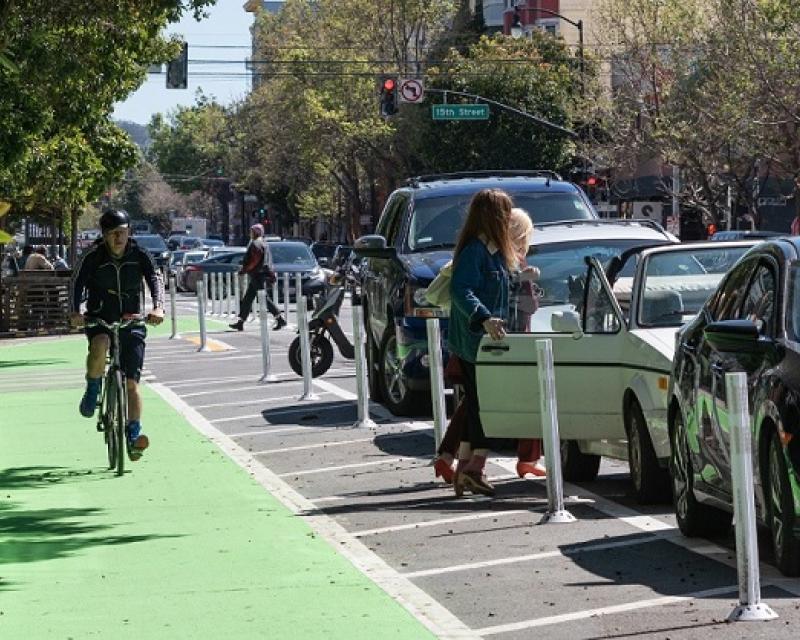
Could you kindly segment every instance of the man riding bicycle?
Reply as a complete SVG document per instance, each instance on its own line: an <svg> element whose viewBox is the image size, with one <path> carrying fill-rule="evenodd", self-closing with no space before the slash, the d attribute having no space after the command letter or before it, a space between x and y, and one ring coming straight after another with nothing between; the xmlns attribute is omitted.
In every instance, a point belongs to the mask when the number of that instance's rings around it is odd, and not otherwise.
<svg viewBox="0 0 800 640"><path fill-rule="evenodd" d="M118 322L125 317L141 314L140 301L142 278L146 280L151 295L153 308L144 321L148 324L157 325L163 321L164 288L161 276L151 256L129 237L129 217L124 211L106 210L100 218L102 236L81 256L72 276L70 308L70 320L73 326L79 327L97 317L108 323ZM135 324L119 330L120 360L125 375L128 394L128 422L127 428L129 459L137 461L150 442L141 430L142 403L138 388L144 358L146 329L143 325ZM86 389L79 405L80 414L89 419L93 416L101 390L103 373L110 342L110 332L105 328L96 325L86 327L85 331L89 344L86 366ZM85 317L79 313L84 291L88 292Z"/></svg>

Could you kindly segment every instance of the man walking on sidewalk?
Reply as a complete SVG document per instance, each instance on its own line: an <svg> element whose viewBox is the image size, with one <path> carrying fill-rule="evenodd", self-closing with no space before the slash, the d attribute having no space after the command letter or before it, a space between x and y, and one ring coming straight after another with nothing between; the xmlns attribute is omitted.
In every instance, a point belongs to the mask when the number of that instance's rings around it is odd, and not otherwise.
<svg viewBox="0 0 800 640"><path fill-rule="evenodd" d="M264 231L262 224L253 224L250 229L250 236L251 240L247 248L239 275L247 273L249 277L248 286L240 303L239 319L235 323L228 325L233 329L242 331L258 291L265 288L265 284L274 282L276 277L272 268L271 256L267 242L263 239ZM281 314L279 309L267 293L266 302L269 311L275 318L274 330L278 330L286 325L286 321Z"/></svg>

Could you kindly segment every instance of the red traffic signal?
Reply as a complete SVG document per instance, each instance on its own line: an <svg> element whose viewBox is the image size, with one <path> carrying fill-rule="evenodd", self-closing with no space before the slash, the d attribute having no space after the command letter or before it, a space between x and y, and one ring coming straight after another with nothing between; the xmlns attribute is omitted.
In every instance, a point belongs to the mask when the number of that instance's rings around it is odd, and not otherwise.
<svg viewBox="0 0 800 640"><path fill-rule="evenodd" d="M380 97L379 101L380 115L387 118L396 114L398 109L399 98L397 88L397 79L394 77L386 76L381 79L380 88Z"/></svg>
<svg viewBox="0 0 800 640"><path fill-rule="evenodd" d="M391 78L386 78L383 83L383 87L384 91L393 91L396 85L395 80Z"/></svg>
<svg viewBox="0 0 800 640"><path fill-rule="evenodd" d="M586 183L588 187L594 187L598 185L599 181L597 177L593 175L587 178L587 182Z"/></svg>

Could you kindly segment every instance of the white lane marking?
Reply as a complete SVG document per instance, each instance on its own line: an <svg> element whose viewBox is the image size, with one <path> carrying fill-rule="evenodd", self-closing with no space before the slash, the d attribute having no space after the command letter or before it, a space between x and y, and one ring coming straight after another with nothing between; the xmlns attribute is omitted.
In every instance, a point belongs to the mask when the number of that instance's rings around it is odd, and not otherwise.
<svg viewBox="0 0 800 640"><path fill-rule="evenodd" d="M264 384L257 384L259 385L254 385L239 387L233 390L218 390L218 389L195 392L184 394L180 394L182 398L196 397L198 396L225 393L238 392L254 390L263 390L267 388ZM291 381L287 381L286 384L296 385L302 383L302 380L295 380Z"/></svg>
<svg viewBox="0 0 800 640"><path fill-rule="evenodd" d="M381 588L392 598L404 607L432 633L442 640L480 640L480 636L473 631L433 598L393 569L381 558L356 539L331 517L317 511L314 504L261 464L240 446L217 429L207 420L173 392L162 384L156 384L151 387L165 400L173 406L196 430L205 435L233 460L249 473L291 512L305 520L312 530L322 537L366 576Z"/></svg>
<svg viewBox="0 0 800 640"><path fill-rule="evenodd" d="M209 420L210 423L215 424L227 422L231 422L240 420L256 418L265 418L261 412L257 414L249 414L247 415L215 419Z"/></svg>
<svg viewBox="0 0 800 640"><path fill-rule="evenodd" d="M574 621L599 616L625 612L646 608L662 606L701 598L712 597L736 592L738 588L735 584L730 586L698 591L678 596L669 596L632 602L552 616L487 627L475 631L481 636L492 635Z"/></svg>
<svg viewBox="0 0 800 640"><path fill-rule="evenodd" d="M452 517L393 526L382 527L373 529L351 532L352 536L361 537L378 534L401 531L419 528L438 526L453 523L500 517L510 515L517 515L539 511L543 511L545 507L541 507L543 508L530 510L508 510L474 514L464 516Z"/></svg>
<svg viewBox="0 0 800 640"><path fill-rule="evenodd" d="M459 565L455 565L403 573L406 578L413 579L447 573L480 569L488 567L527 562L557 557L567 557L580 554L616 548L658 542L664 538L650 536L635 540L626 540L582 546L574 549L558 550L502 558Z"/></svg>
<svg viewBox="0 0 800 640"><path fill-rule="evenodd" d="M341 446L358 443L369 442L374 441L374 437L351 440L319 443L313 444L282 448L257 451L252 451L251 454L255 456L296 451L300 451L312 449L326 448L336 446Z"/></svg>
<svg viewBox="0 0 800 640"><path fill-rule="evenodd" d="M186 386L201 386L211 384L226 384L230 382L244 382L251 381L258 378L262 372L255 370L252 374L235 376L209 378L209 377L190 379L181 378L174 380L164 380L163 383L175 388ZM277 378L282 381L302 381L302 379L293 372L276 373ZM354 373L354 369L329 369L326 375L333 373Z"/></svg>
<svg viewBox="0 0 800 640"><path fill-rule="evenodd" d="M269 435L283 433L301 432L318 433L323 429L318 428L297 426L299 427L274 428L270 429L254 429L249 431L230 433L226 433L225 435L230 438L236 438L259 435Z"/></svg>
<svg viewBox="0 0 800 640"><path fill-rule="evenodd" d="M324 380L314 379L313 381L314 385L323 390L333 394L345 400L357 400L358 396L352 392L342 389L338 386Z"/></svg>
<svg viewBox="0 0 800 640"><path fill-rule="evenodd" d="M290 400L297 401L297 395L293 395L291 396L271 397L267 398L243 401L238 401L201 405L196 406L195 409L200 410L204 409L231 406L242 406L276 402ZM326 392L323 392L318 395L331 395Z"/></svg>
<svg viewBox="0 0 800 640"><path fill-rule="evenodd" d="M250 359L255 361L259 359L259 356L255 354L237 355L224 355L218 356L214 354L205 354L207 358L211 359L215 362L224 361L243 360ZM271 356L273 357L277 355L284 355L288 352L282 352L280 351L276 352L272 351Z"/></svg>
<svg viewBox="0 0 800 640"><path fill-rule="evenodd" d="M394 464L410 459L399 457L388 457L382 460L359 463L355 463L344 465L333 466L301 471L297 471L278 474L281 477L291 477L333 472L343 470L388 464ZM404 468L404 470L412 469L420 464Z"/></svg>

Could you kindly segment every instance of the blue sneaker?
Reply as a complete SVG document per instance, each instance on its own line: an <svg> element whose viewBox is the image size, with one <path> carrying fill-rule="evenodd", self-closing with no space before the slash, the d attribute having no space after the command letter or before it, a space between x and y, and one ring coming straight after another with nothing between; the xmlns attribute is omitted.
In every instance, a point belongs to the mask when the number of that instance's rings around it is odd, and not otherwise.
<svg viewBox="0 0 800 640"><path fill-rule="evenodd" d="M87 386L79 406L79 410L81 415L87 418L93 417L97 404L97 399L100 393L102 385L102 379L93 380L91 379L87 379Z"/></svg>
<svg viewBox="0 0 800 640"><path fill-rule="evenodd" d="M137 421L131 421L126 428L128 443L128 456L131 461L137 461L141 458L144 451L149 445L149 440L145 434L141 433L141 424Z"/></svg>

